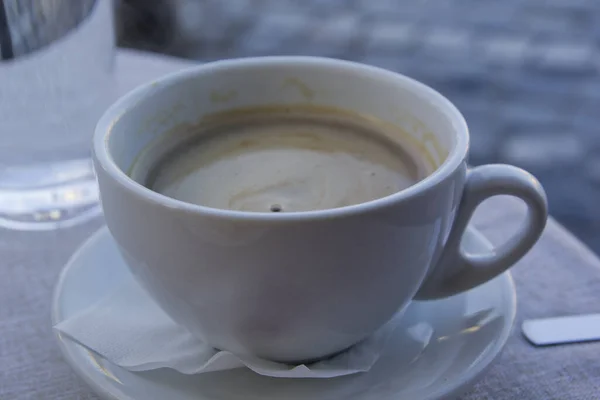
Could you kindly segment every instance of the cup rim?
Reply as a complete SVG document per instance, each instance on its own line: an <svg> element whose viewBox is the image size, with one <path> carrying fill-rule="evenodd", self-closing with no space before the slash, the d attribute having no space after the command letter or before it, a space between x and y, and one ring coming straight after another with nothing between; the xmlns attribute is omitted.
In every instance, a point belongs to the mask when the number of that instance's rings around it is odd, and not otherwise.
<svg viewBox="0 0 600 400"><path fill-rule="evenodd" d="M383 208L387 208L433 188L453 173L467 157L469 145L469 134L467 124L463 116L453 103L436 90L408 76L381 68L356 62L323 57L301 56L265 56L261 57L238 58L209 62L165 75L141 85L122 96L107 109L98 121L94 132L92 154L97 163L96 168L101 169L123 188L140 199L184 212L222 218L231 218L248 221L264 221L281 222L335 218L361 214ZM438 108L444 108L456 133L456 142L443 163L430 174L407 188L384 197L365 202L342 207L318 210L282 213L227 210L194 204L175 199L149 189L131 178L116 164L109 151L108 146L112 129L124 115L142 99L151 95L159 87L170 86L178 82L193 78L198 75L224 68L264 65L275 66L300 65L358 70L363 73L400 81L409 91L422 93Z"/></svg>

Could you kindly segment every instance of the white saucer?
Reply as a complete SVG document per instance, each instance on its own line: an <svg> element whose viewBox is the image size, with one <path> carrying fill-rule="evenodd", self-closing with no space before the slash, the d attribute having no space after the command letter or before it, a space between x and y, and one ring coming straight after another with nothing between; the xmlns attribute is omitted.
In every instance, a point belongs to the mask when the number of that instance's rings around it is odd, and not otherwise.
<svg viewBox="0 0 600 400"><path fill-rule="evenodd" d="M498 355L509 337L516 311L516 298L514 285L510 275L505 273L484 285L465 293L442 300L412 303L407 311L401 326L386 347L387 351L369 372L329 379L288 379L263 377L247 369L241 369L190 376L164 369L138 373L130 372L110 363L59 334L55 335L67 362L103 399L134 400L168 399L173 400L265 400L274 399L297 400L302 399L321 400L346 399L411 400L453 398L465 391L484 371ZM52 325L84 309L101 298L129 273L116 249L115 244L107 229L103 228L93 235L72 257L63 270L55 290L52 311ZM492 245L479 233L471 229L464 238L465 250L475 253L488 250Z"/></svg>

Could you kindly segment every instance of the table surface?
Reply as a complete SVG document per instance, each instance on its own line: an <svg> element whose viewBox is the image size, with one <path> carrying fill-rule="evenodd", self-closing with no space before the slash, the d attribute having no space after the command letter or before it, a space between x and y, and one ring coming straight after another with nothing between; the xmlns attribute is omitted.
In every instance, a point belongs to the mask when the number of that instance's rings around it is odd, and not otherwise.
<svg viewBox="0 0 600 400"><path fill-rule="evenodd" d="M486 374L462 400L485 399L549 400L554 399L592 400L600 398L600 342L543 348L534 348L523 339L519 328L523 319L600 312L600 262L594 254L551 218L540 241L530 253L513 268L518 294L518 308L517 325L502 355ZM0 231L0 257L3 276L0 282L0 400L25 399L98 399L77 376L63 360L54 339L50 319L50 304L53 287L61 269L75 249L92 233L102 225L102 220L98 219L74 228L50 232L24 232ZM122 50L118 55L116 76L120 91L124 92L149 79L188 66L189 62ZM492 242L500 243L513 233L525 213L519 202L499 196L483 204L475 215L474 223Z"/></svg>

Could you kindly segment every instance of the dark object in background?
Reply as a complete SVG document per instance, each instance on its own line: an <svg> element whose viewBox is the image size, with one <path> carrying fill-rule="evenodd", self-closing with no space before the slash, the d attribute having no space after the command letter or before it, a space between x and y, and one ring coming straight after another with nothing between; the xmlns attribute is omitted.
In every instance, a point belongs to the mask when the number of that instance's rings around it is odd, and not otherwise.
<svg viewBox="0 0 600 400"><path fill-rule="evenodd" d="M167 0L117 0L115 4L116 8L116 13L115 17L118 41L118 46L157 52L164 52L164 49L170 47L174 39L176 30L175 7Z"/></svg>

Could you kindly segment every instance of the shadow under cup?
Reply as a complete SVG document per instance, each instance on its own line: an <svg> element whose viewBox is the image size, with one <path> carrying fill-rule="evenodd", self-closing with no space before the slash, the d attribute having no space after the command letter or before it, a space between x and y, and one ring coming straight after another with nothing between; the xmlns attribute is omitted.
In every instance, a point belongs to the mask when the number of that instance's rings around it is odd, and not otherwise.
<svg viewBox="0 0 600 400"><path fill-rule="evenodd" d="M305 57L267 57L216 62L174 74L134 90L111 107L98 124L94 140L94 157L107 224L135 277L173 319L216 348L286 362L314 360L342 351L368 336L409 304L423 281L433 260L439 255L462 191L454 187L463 183L468 140L465 120L450 102L425 85L389 71L343 61ZM203 118L225 111L277 105L334 108L366 116L397 127L395 131L431 165L432 174L403 191L370 202L334 209L288 213L254 213L212 209L171 199L142 186L127 176L140 153L167 132L191 136ZM425 215L417 215L405 206L424 201ZM426 198L419 194L435 192L440 185L445 188ZM403 252L396 249L398 244L412 250ZM403 209L392 209L404 201Z"/></svg>

